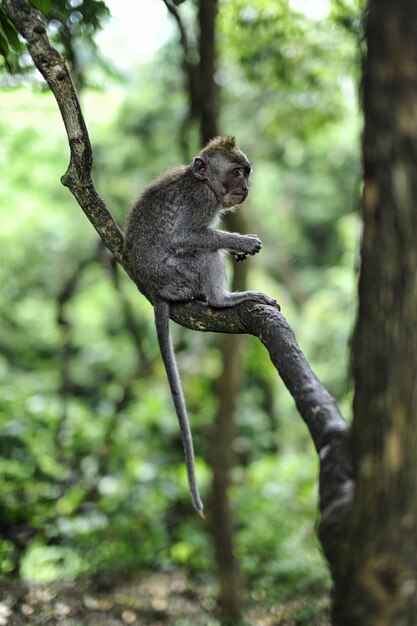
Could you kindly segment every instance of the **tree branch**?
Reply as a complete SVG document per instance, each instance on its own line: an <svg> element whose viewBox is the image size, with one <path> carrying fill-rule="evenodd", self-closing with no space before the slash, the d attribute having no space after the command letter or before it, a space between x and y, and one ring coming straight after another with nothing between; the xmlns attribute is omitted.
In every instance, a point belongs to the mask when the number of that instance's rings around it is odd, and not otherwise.
<svg viewBox="0 0 417 626"><path fill-rule="evenodd" d="M183 71L186 81L186 90L189 97L188 108L183 118L181 125L178 140L185 160L190 158L189 149L189 135L192 122L198 118L201 105L201 79L198 65L193 57L192 52L198 53L193 46L193 40L189 38L186 26L182 18L179 10L172 0L162 0L170 14L176 22L179 33L179 39L182 51L182 65Z"/></svg>
<svg viewBox="0 0 417 626"><path fill-rule="evenodd" d="M334 400L314 374L297 344L292 331L277 308L248 302L229 309L213 309L199 302L172 305L171 318L183 326L194 330L230 333L247 333L258 337L268 350L273 363L295 401L298 410L309 430L320 460L320 509L322 513L321 541L330 560L332 552L328 537L336 535L342 529L346 513L349 509L352 495L350 440L350 429L341 416ZM3 0L3 7L19 32L26 39L29 51L37 68L41 72L55 96L67 131L71 155L68 169L61 180L70 190L110 251L132 278L132 273L123 254L124 235L95 189L91 178L92 160L91 144L76 93L63 57L50 45L38 12L23 0Z"/></svg>
<svg viewBox="0 0 417 626"><path fill-rule="evenodd" d="M181 325L195 330L228 333L247 333L258 337L266 347L273 363L291 395L294 399L298 410L309 430L320 460L320 509L323 515L341 497L345 502L346 492L351 493L350 428L341 415L335 401L313 372L298 345L291 329L281 312L276 308L247 302L229 309L213 309L201 303L194 302L189 304L172 306L171 318Z"/></svg>
<svg viewBox="0 0 417 626"><path fill-rule="evenodd" d="M107 246L127 271L122 252L124 238L123 234L110 213L101 197L96 192L91 177L93 160L91 146L87 130L78 99L63 56L50 45L39 13L23 0L3 0L3 7L18 31L25 39L35 65L45 79L55 97L65 125L70 149L70 162L67 171L61 179L62 184L69 188L85 213Z"/></svg>
<svg viewBox="0 0 417 626"><path fill-rule="evenodd" d="M176 21L180 36L180 42L183 49L184 57L186 63L188 60L190 49L187 32L184 24L181 18L181 16L177 7L172 0L162 0L165 5L167 9L172 15Z"/></svg>

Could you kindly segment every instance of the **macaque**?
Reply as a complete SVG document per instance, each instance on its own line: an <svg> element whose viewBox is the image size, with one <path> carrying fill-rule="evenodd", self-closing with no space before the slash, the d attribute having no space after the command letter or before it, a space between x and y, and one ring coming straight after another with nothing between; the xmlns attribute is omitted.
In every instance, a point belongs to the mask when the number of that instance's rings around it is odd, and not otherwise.
<svg viewBox="0 0 417 626"><path fill-rule="evenodd" d="M170 304L199 300L214 308L230 307L249 301L263 305L275 306L276 302L265 294L254 291L232 292L228 290L225 268L225 253L231 253L238 262L261 251L261 241L256 235L225 232L217 228L221 215L243 202L248 196L251 165L247 157L236 145L234 137L220 136L211 140L188 166L179 166L159 176L144 189L128 215L126 227L125 253L139 289L153 303L158 340L181 430L191 497L195 509L203 516L203 506L196 483L192 437L169 329Z"/></svg>

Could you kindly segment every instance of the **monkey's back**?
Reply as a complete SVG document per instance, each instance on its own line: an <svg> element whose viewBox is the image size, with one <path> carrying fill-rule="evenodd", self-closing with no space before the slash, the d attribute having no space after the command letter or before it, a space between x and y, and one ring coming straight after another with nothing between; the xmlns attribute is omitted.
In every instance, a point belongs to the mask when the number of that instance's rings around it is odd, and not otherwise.
<svg viewBox="0 0 417 626"><path fill-rule="evenodd" d="M178 252L175 246L176 233L188 232L194 228L198 228L202 220L207 225L210 221L207 207L212 207L214 215L216 202L213 194L207 186L195 178L189 166L179 166L157 177L143 189L138 199L130 210L127 218L125 232L125 251L137 282L144 294L152 301L152 293L158 293L165 287L167 282L179 280L185 283L191 280L185 262L181 263L181 267L186 273L182 276L178 275L179 265L174 263Z"/></svg>

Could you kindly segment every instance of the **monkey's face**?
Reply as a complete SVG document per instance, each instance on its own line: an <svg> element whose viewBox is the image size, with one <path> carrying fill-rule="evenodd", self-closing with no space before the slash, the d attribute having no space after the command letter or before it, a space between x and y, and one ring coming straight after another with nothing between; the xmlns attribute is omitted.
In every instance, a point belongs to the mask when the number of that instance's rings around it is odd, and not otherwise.
<svg viewBox="0 0 417 626"><path fill-rule="evenodd" d="M243 202L247 197L249 193L249 178L251 170L251 165L245 154L237 149L228 149L225 154L223 150L218 150L211 154L201 154L194 158L192 165L192 173L199 180L208 185L215 195L217 200L219 209L228 209Z"/></svg>
<svg viewBox="0 0 417 626"><path fill-rule="evenodd" d="M249 182L250 168L248 164L234 163L226 170L222 183L222 208L230 208L236 205L244 202L249 194Z"/></svg>

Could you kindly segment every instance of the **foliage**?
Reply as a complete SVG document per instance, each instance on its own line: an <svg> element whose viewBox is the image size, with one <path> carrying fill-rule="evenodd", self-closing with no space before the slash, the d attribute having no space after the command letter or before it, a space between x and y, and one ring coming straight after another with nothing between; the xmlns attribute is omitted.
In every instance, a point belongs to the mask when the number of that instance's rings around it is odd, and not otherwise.
<svg viewBox="0 0 417 626"><path fill-rule="evenodd" d="M82 69L81 65L86 65L99 62L100 58L95 47L94 36L103 26L109 15L108 6L101 0L33 0L29 2L42 14L52 41L66 57L73 71L76 80ZM2 68L1 59L10 74L23 74L33 69L32 64L24 43L15 30L14 26L8 18L2 5L0 3L0 69Z"/></svg>
<svg viewBox="0 0 417 626"><path fill-rule="evenodd" d="M1 264L0 336L2 385L0 399L1 573L7 575L15 569L28 578L76 577L81 574L177 564L196 574L211 573L211 550L206 532L189 505L179 434L155 342L151 308L126 278L116 272L72 198L58 183L68 159L61 119L50 96L17 89L2 93L3 115L0 124L2 179L0 202L5 216L0 241L5 262ZM251 261L250 284L277 297L314 369L349 413L349 383L347 373L347 345L354 309L354 269L357 234L356 197L359 176L354 79L357 55L352 33L331 16L324 24L304 17L287 3L229 0L220 9L221 62L218 77L223 86L222 127L235 134L255 164L252 196L242 209L265 244L261 256ZM245 351L245 379L239 405L233 492L238 528L238 555L253 599L282 598L302 589L312 593L329 585L322 558L313 540L317 498L315 457L305 429L259 342L248 340ZM177 46L171 42L119 92L83 91L83 104L94 142L96 183L120 222L140 186L158 172L183 159L176 139L186 110ZM175 329L175 339L195 436L199 479L206 494L211 480L207 464L211 426L216 408L214 390L220 367L217 338ZM101 2L82 4L82 20L74 21L74 37L92 38L99 24L83 13L89 5L98 17ZM21 70L21 58L16 48L16 69Z"/></svg>
<svg viewBox="0 0 417 626"><path fill-rule="evenodd" d="M249 98L257 100L257 114L254 119L259 122L267 135L269 148L277 156L285 154L288 140L294 145L293 152L299 152L299 143L307 143L312 134L322 132L323 126L338 120L345 110L346 90L350 89L352 58L354 54L354 44L350 38L341 36L340 28L330 19L325 21L309 19L291 7L293 3L284 1L273 2L254 0L232 0L226 3L219 20L227 58L236 61L241 72L240 80L255 88L249 91ZM233 66L228 64L224 75L220 74L220 80L226 87L230 84L229 73ZM334 62L328 62L334 56Z"/></svg>

